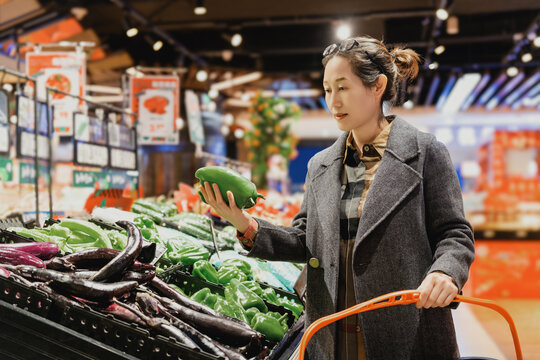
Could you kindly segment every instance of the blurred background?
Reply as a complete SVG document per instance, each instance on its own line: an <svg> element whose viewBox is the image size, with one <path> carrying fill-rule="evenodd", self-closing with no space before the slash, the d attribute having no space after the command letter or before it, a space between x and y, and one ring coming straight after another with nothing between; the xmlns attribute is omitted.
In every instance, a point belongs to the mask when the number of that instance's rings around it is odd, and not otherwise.
<svg viewBox="0 0 540 360"><path fill-rule="evenodd" d="M125 198L164 196L175 200L180 209L201 212L192 188L196 183L195 170L201 166L215 164L228 166L251 178L269 198L253 210L256 215L287 226L301 204L307 163L314 154L332 144L340 133L326 106L322 89L322 51L330 44L355 35L367 35L383 40L389 48L403 43L423 57L419 77L412 82L400 84L396 104L384 106L387 114L397 114L421 130L433 134L448 147L462 188L466 214L475 231L477 256L464 294L499 301L515 317L527 359L540 358L540 172L540 2L536 0L383 0L367 2L349 0L235 1L211 0L42 0L0 0L0 217L16 213L34 221L89 212L96 206L126 207L126 203L114 198L89 201L100 190L119 189ZM463 304L456 319L463 354L513 358L513 343L502 318Z"/></svg>

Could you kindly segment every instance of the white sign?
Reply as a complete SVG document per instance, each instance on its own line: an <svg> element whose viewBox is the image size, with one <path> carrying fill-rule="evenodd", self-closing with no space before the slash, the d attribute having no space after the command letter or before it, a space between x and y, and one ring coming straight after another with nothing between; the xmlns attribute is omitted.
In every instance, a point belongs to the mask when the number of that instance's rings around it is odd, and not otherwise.
<svg viewBox="0 0 540 360"><path fill-rule="evenodd" d="M125 150L111 148L111 167L116 168L131 170L136 170L136 157L135 152Z"/></svg>
<svg viewBox="0 0 540 360"><path fill-rule="evenodd" d="M102 146L98 145L76 142L76 147L77 155L76 159L78 163L83 164L101 167L108 167L108 150L106 146Z"/></svg>
<svg viewBox="0 0 540 360"><path fill-rule="evenodd" d="M9 151L9 125L4 124L0 124L0 153L8 153Z"/></svg>
<svg viewBox="0 0 540 360"><path fill-rule="evenodd" d="M30 157L35 157L35 134L22 131L20 139L20 155ZM41 135L37 135L38 139L38 158L45 159L49 159L49 150L48 137Z"/></svg>
<svg viewBox="0 0 540 360"><path fill-rule="evenodd" d="M190 90L185 90L185 103L187 115L189 130L190 138L191 142L198 144L203 145L205 144L204 131L200 109L199 100L197 96L194 92Z"/></svg>

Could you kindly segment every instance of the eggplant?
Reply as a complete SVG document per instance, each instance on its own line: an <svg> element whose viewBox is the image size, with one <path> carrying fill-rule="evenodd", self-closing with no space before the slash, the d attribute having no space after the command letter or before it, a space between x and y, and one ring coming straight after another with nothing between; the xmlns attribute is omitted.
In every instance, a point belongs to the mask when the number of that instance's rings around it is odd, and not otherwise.
<svg viewBox="0 0 540 360"><path fill-rule="evenodd" d="M50 260L51 264L47 263L47 267L56 270L64 270L66 264L70 264L72 271L75 267L89 269L97 269L101 268L117 256L120 252L119 250L106 248L92 248L61 257L57 257ZM130 269L135 270L155 270L155 266L147 263L142 263L136 260L135 260Z"/></svg>
<svg viewBox="0 0 540 360"><path fill-rule="evenodd" d="M126 221L119 221L115 223L128 231L128 243L124 249L114 258L102 268L94 275L89 279L93 281L103 281L108 279L117 274L121 273L125 268L133 263L141 251L143 242L143 237L138 227L133 223Z"/></svg>
<svg viewBox="0 0 540 360"><path fill-rule="evenodd" d="M167 311L165 307L156 299L147 293L138 292L136 297L136 301L140 308L147 313L150 313L156 315L160 314L165 316L172 324L190 337L202 350L219 357L228 358L225 354L213 340L200 332L193 327L175 317Z"/></svg>
<svg viewBox="0 0 540 360"><path fill-rule="evenodd" d="M7 278L9 278L11 275L9 271L4 268L0 266L0 276Z"/></svg>
<svg viewBox="0 0 540 360"><path fill-rule="evenodd" d="M55 291L50 287L44 283L35 282L30 286L33 287L44 292L58 305L62 308L65 308L69 306L74 307L84 307L84 305Z"/></svg>
<svg viewBox="0 0 540 360"><path fill-rule="evenodd" d="M26 265L33 266L39 268L45 268L45 263L40 259L35 256L20 250L12 249L0 248L0 264L21 265Z"/></svg>
<svg viewBox="0 0 540 360"><path fill-rule="evenodd" d="M119 297L130 291L138 286L137 281L125 281L113 283L100 283L84 279L68 274L48 269L42 269L29 266L16 266L17 270L25 277L40 281L51 281L50 286L57 291L89 300L101 302L110 300L115 297Z"/></svg>
<svg viewBox="0 0 540 360"><path fill-rule="evenodd" d="M227 345L236 346L243 346L249 344L257 345L260 349L262 346L261 341L264 336L262 334L250 328L233 321L227 319L219 318L206 314L200 313L185 306L180 305L173 301L165 297L155 296L168 310L171 314L193 326L210 337L218 339Z"/></svg>
<svg viewBox="0 0 540 360"><path fill-rule="evenodd" d="M59 253L59 248L58 244L50 242L27 242L21 243L0 244L0 249L14 249L26 252L39 258L43 260L47 260L53 257Z"/></svg>
<svg viewBox="0 0 540 360"><path fill-rule="evenodd" d="M45 261L46 268L55 270L64 271L75 271L77 267L65 259L65 257L52 257L54 258Z"/></svg>
<svg viewBox="0 0 540 360"><path fill-rule="evenodd" d="M149 270L145 270L141 272L131 271L126 271L126 272L122 274L122 276L121 280L124 281L136 281L140 284L144 284L149 282L155 277L156 273L155 271Z"/></svg>
<svg viewBox="0 0 540 360"><path fill-rule="evenodd" d="M101 310L106 313L111 314L116 317L129 323L136 323L145 326L145 322L138 316L131 311L126 309L126 308L115 303L111 303L106 309Z"/></svg>
<svg viewBox="0 0 540 360"><path fill-rule="evenodd" d="M141 319L150 327L156 331L168 337L172 337L173 338L183 345L193 350L197 351L201 350L196 343L191 340L187 335L180 330L170 325L164 320L160 318L148 316L137 310L116 300L115 299L114 303L130 311Z"/></svg>

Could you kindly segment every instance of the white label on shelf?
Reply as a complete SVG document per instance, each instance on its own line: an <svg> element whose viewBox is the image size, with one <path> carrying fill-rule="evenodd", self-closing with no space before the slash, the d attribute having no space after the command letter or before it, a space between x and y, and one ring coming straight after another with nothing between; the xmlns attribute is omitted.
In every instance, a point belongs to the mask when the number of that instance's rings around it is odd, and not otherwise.
<svg viewBox="0 0 540 360"><path fill-rule="evenodd" d="M102 167L106 167L108 164L108 154L107 147L98 145L76 142L77 150L77 163L92 165Z"/></svg>
<svg viewBox="0 0 540 360"><path fill-rule="evenodd" d="M0 124L0 152L5 153L9 151L9 125L5 126L7 125Z"/></svg>
<svg viewBox="0 0 540 360"><path fill-rule="evenodd" d="M25 156L34 157L35 155L35 134L22 131L21 134L21 143L20 145L21 155ZM38 135L38 157L41 159L49 159L49 153L48 138L42 135Z"/></svg>
<svg viewBox="0 0 540 360"><path fill-rule="evenodd" d="M136 170L136 157L134 152L118 149L111 149L111 167L125 169Z"/></svg>

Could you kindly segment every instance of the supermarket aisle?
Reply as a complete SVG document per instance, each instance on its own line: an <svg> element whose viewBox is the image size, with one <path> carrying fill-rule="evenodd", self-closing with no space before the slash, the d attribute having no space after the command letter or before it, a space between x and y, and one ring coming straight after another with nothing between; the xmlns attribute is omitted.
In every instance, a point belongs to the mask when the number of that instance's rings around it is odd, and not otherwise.
<svg viewBox="0 0 540 360"><path fill-rule="evenodd" d="M491 357L500 360L508 359L503 354L488 332L484 328L480 322L476 318L473 312L472 305L463 303L459 305L458 309L452 312L454 319L458 343L460 350L461 357L476 356Z"/></svg>
<svg viewBox="0 0 540 360"><path fill-rule="evenodd" d="M477 306L462 303L457 310L453 312L458 340L462 356L481 356L512 360L515 359L514 346L509 328L505 320L495 311ZM531 360L540 360L540 300L527 300L507 299L505 300L496 300L498 304L508 311L514 320L519 336L524 359Z"/></svg>

